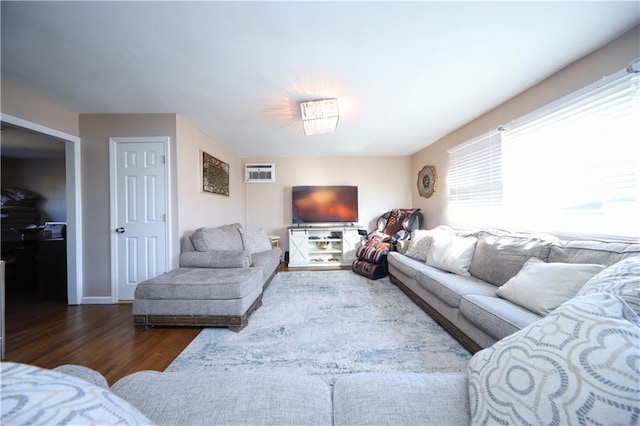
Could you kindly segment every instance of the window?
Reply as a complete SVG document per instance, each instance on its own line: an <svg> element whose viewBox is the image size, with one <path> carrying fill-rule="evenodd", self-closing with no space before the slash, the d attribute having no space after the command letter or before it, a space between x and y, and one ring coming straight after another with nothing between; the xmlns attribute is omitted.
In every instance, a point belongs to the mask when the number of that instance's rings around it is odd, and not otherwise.
<svg viewBox="0 0 640 426"><path fill-rule="evenodd" d="M640 236L640 74L623 72L511 123L501 134L499 148L502 167L494 166L494 156L477 156L469 170L491 170L494 177L499 172L501 184L491 183L492 187L501 189L501 197L493 196L488 204L486 192L480 181L463 183L456 168L455 149L450 152L451 172L451 223L479 226L489 225L548 232L635 237ZM470 191L460 199L458 186ZM476 176L468 175L472 181Z"/></svg>
<svg viewBox="0 0 640 426"><path fill-rule="evenodd" d="M494 131L452 149L448 151L450 164L449 174L450 196L450 213L449 222L454 223L469 223L470 220L479 225L488 225L498 212L503 200L501 131Z"/></svg>

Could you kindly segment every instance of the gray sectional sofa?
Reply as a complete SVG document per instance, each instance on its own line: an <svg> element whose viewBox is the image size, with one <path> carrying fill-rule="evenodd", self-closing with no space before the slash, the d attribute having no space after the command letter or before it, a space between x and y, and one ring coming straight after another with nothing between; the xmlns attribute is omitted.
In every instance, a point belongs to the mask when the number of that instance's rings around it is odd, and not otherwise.
<svg viewBox="0 0 640 426"><path fill-rule="evenodd" d="M411 298L472 352L488 347L502 339L541 319L548 311L534 312L531 306L523 307L526 301L505 297L498 289L505 290L505 284L517 282L516 275L524 286L528 283L524 274L518 275L531 257L542 260L542 265L530 265L531 280L546 273L545 268L559 267L551 273L558 277L558 290L567 290L562 296L567 300L578 291L579 286L605 266L609 266L623 259L640 255L640 244L591 241L566 241L549 235L517 233L494 229L475 230L457 229L443 226L435 229L415 231L410 243L389 254L388 261L390 279ZM571 286L567 285L569 278L559 275L564 264L577 264L573 269L564 272L574 276L585 272L583 265L601 265L601 268L587 267L586 275ZM526 296L530 298L544 298L543 292L556 290L540 286L539 291ZM459 247L452 248L455 239ZM522 292L521 288L515 288L513 292Z"/></svg>
<svg viewBox="0 0 640 426"><path fill-rule="evenodd" d="M438 301L446 319L468 335L475 344L498 340L473 356L465 374L365 373L339 376L333 387L314 376L265 373L232 373L205 371L194 373L141 371L123 378L110 387L100 374L85 367L65 365L50 371L22 364L1 364L2 424L100 424L235 425L414 425L523 424L638 424L640 420L640 261L635 245L611 245L592 242L564 242L542 238L533 244L493 231L483 231L469 249L470 241L453 240L454 256L442 253L440 244L452 236L468 238L470 234L452 232L445 238L434 238L407 248L405 255L393 254L393 280L403 279L429 302ZM506 305L510 285L531 284L531 278L540 289L552 282L551 288L564 290L541 299L527 296L523 303L534 309L549 309L549 313L526 317L518 307ZM490 307L496 320L483 325L461 326L460 319L476 325L469 310L463 314L463 300L477 301L477 297L486 297L502 308ZM475 255L502 259L494 264L502 270L485 269L488 278L505 282L499 286L472 276L469 269ZM578 280L569 297L555 308L549 308L568 294L556 281L566 284ZM498 253L475 252L480 241L491 242ZM535 248L548 255L545 263L523 254ZM432 253L424 262L409 257L426 248ZM416 274L409 280L413 270L443 284L443 290ZM516 331L501 339L489 333L508 333L507 323ZM456 298L454 289L472 289ZM494 295L499 287L507 288L503 297ZM426 265L427 261L456 273ZM516 269L521 266L511 277L503 271ZM466 259L467 273L458 260ZM459 300L456 310L450 305ZM579 263L597 261L602 264Z"/></svg>
<svg viewBox="0 0 640 426"><path fill-rule="evenodd" d="M191 236L184 237L181 242L180 267L138 284L135 291L132 311L134 323L139 328L161 325L176 326L222 326L238 332L247 325L249 315L261 306L263 291L277 272L282 254L280 247L272 247L270 240L264 232L246 230L239 223L212 228L205 227L197 229Z"/></svg>

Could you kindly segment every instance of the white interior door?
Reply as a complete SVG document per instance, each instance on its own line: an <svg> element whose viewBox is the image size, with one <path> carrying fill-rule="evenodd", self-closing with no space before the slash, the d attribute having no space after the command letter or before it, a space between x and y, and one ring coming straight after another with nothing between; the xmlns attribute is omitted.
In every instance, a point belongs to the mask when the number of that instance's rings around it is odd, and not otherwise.
<svg viewBox="0 0 640 426"><path fill-rule="evenodd" d="M111 288L117 292L117 300L133 300L134 291L138 283L166 272L168 263L168 179L167 162L168 138L110 138L110 144L112 165L111 194L112 208L112 250L114 262L112 267L116 279Z"/></svg>

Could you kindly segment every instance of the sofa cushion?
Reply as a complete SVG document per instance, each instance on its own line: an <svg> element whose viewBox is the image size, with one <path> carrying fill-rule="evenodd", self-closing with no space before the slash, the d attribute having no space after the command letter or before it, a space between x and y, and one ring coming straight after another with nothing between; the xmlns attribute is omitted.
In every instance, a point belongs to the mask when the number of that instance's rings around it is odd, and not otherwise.
<svg viewBox="0 0 640 426"><path fill-rule="evenodd" d="M226 269L204 268L179 268L138 284L134 292L135 300L216 300L241 299L252 293L258 287L262 288L263 279L262 272L259 268L238 268Z"/></svg>
<svg viewBox="0 0 640 426"><path fill-rule="evenodd" d="M213 250L209 251L189 251L180 253L180 267L205 268L243 268L251 266L252 257L248 251L222 250Z"/></svg>
<svg viewBox="0 0 640 426"><path fill-rule="evenodd" d="M192 240L194 246L198 251L225 250L239 251L243 250L242 240L239 231L241 225L237 223L214 228L204 227L196 230L193 235Z"/></svg>
<svg viewBox="0 0 640 426"><path fill-rule="evenodd" d="M640 329L637 316L620 297L608 294L601 293L572 299L541 320L475 354L468 366L471 424L636 424L640 416L640 377L637 361L640 357Z"/></svg>
<svg viewBox="0 0 640 426"><path fill-rule="evenodd" d="M260 267L263 271L263 281L269 279L274 272L279 266L281 258L282 251L280 247L273 247L266 251L255 253L251 255L251 267Z"/></svg>
<svg viewBox="0 0 640 426"><path fill-rule="evenodd" d="M562 303L574 296L587 281L604 269L604 265L559 263L548 263L536 258L531 258L523 266L519 273L496 291L497 295L541 315L546 315Z"/></svg>
<svg viewBox="0 0 640 426"><path fill-rule="evenodd" d="M495 339L499 340L516 332L542 318L541 316L517 305L507 300L499 298L495 296L475 295L470 294L462 297L460 304L460 314L477 327Z"/></svg>
<svg viewBox="0 0 640 426"><path fill-rule="evenodd" d="M439 232L434 234L432 242L427 256L426 263L431 266L463 276L470 276L469 269L472 259L475 246L477 242L477 238L473 237L462 237Z"/></svg>
<svg viewBox="0 0 640 426"><path fill-rule="evenodd" d="M116 425L150 424L152 422L129 403L103 387L95 385L79 378L56 371L43 369L33 366L14 363L2 363L0 367L2 396L2 424L12 425L25 424L34 424L51 425L55 424Z"/></svg>
<svg viewBox="0 0 640 426"><path fill-rule="evenodd" d="M603 264L609 266L629 257L640 256L640 243L605 242L591 241L566 241L561 243L551 245L548 262L580 263Z"/></svg>
<svg viewBox="0 0 640 426"><path fill-rule="evenodd" d="M469 413L466 374L422 374L400 373L390 374L364 373L341 376L336 382L334 388L334 425L469 425Z"/></svg>
<svg viewBox="0 0 640 426"><path fill-rule="evenodd" d="M636 313L640 314L640 256L625 259L607 268L589 280L578 292L577 296L580 296L604 292L617 295L624 299L629 306L634 309Z"/></svg>
<svg viewBox="0 0 640 426"><path fill-rule="evenodd" d="M434 230L414 230L411 234L409 241L409 246L404 254L409 257L419 261L426 262L428 252L432 242Z"/></svg>
<svg viewBox="0 0 640 426"><path fill-rule="evenodd" d="M239 231L241 238L244 250L248 250L251 254L258 253L266 251L271 250L272 246L271 242L269 238L266 233L262 230L257 231L253 231L240 228Z"/></svg>
<svg viewBox="0 0 640 426"><path fill-rule="evenodd" d="M545 244L542 240L530 237L509 235L500 235L493 230L480 233L469 270L473 276L498 286L502 285L519 272L526 261L532 257L547 260L549 253L549 243Z"/></svg>
<svg viewBox="0 0 640 426"><path fill-rule="evenodd" d="M332 421L332 406L330 386L318 377L264 373L184 372L163 372L141 371L123 378L112 386L112 392L129 401L152 420L159 424L176 425L253 425L262 424L285 425L330 425Z"/></svg>
<svg viewBox="0 0 640 426"><path fill-rule="evenodd" d="M496 288L494 285L487 283L474 277L467 277L458 275L425 265L426 266L417 273L416 278L418 284L450 306L454 308L459 308L461 297L468 294L477 294L491 296L495 296Z"/></svg>

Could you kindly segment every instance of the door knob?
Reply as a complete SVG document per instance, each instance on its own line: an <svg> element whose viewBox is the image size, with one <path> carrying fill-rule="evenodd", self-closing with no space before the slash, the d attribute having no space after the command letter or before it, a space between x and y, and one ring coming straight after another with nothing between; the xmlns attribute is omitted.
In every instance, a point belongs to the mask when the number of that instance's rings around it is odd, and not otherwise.
<svg viewBox="0 0 640 426"><path fill-rule="evenodd" d="M125 232L125 228L124 227L120 227L115 230L116 232L121 234Z"/></svg>

